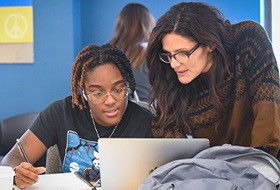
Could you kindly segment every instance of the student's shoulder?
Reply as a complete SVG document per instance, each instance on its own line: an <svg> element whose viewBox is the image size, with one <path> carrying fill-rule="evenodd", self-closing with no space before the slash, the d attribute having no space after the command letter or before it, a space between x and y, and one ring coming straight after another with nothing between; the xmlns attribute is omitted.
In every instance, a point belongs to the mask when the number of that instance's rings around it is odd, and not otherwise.
<svg viewBox="0 0 280 190"><path fill-rule="evenodd" d="M128 104L128 110L131 112L137 113L145 115L149 115L153 116L155 115L154 111L155 112L153 107L150 107L149 103L142 101L129 101Z"/></svg>
<svg viewBox="0 0 280 190"><path fill-rule="evenodd" d="M253 37L257 36L266 35L266 33L264 29L258 22L251 20L246 20L244 21L243 21L236 23L232 25L233 32L235 36L237 39L241 37L247 38L248 37Z"/></svg>
<svg viewBox="0 0 280 190"><path fill-rule="evenodd" d="M262 27L258 22L251 20L245 20L243 21L232 24L234 25L231 25L235 27L248 28L246 29L251 28L262 28Z"/></svg>
<svg viewBox="0 0 280 190"><path fill-rule="evenodd" d="M72 96L68 96L61 99L58 99L51 102L46 108L48 109L52 109L67 108L72 107Z"/></svg>

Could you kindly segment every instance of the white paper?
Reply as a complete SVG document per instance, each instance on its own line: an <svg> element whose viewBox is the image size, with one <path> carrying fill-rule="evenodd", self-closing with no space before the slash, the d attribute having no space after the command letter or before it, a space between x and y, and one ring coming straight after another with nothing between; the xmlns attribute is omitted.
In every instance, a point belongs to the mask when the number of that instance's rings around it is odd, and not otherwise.
<svg viewBox="0 0 280 190"><path fill-rule="evenodd" d="M60 173L56 174L47 174L39 175L39 180L33 185L26 188L24 189L27 190L91 190L92 188L93 187L89 187L88 184L87 184L79 178L73 173ZM18 189L20 188L16 188L14 189Z"/></svg>

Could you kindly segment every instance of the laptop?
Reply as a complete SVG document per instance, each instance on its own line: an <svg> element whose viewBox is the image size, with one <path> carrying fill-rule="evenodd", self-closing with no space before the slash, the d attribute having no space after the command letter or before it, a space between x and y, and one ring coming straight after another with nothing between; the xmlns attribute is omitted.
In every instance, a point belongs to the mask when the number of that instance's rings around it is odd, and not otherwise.
<svg viewBox="0 0 280 190"><path fill-rule="evenodd" d="M192 157L201 151L209 147L209 140L202 138L195 138L191 139L181 138L102 138L98 140L99 152L101 181L101 190L137 190L142 183L153 169L174 160L188 158Z"/></svg>

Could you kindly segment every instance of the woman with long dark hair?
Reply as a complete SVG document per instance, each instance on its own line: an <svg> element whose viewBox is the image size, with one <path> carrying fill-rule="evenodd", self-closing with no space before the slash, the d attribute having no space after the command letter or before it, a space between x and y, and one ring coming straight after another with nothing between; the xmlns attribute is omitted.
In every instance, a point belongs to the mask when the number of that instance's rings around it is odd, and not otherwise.
<svg viewBox="0 0 280 190"><path fill-rule="evenodd" d="M264 29L257 23L253 21L245 21L233 24L224 18L222 13L216 8L204 3L194 2L184 2L173 6L159 19L151 34L147 51L147 62L149 70L149 79L152 86L151 94L153 103L156 103L156 111L158 118L158 128L153 131L154 137L204 137L210 140L211 146L220 145L227 143L237 145L256 147L265 150L279 159L280 137L280 99L279 74L276 61L271 44Z"/></svg>

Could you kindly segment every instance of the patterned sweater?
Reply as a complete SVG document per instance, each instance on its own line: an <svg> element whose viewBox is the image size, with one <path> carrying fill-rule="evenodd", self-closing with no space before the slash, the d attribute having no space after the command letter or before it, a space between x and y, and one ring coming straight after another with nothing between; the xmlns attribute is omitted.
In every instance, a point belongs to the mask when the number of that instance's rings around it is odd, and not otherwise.
<svg viewBox="0 0 280 190"><path fill-rule="evenodd" d="M197 86L197 99L193 110L188 118L188 122L191 128L193 137L198 138L209 138L211 146L227 144L256 147L261 149L271 154L280 160L280 97L279 74L276 61L271 44L264 29L257 23L250 21L245 21L233 25L232 28L236 38L235 59L230 66L230 73L225 76L218 93L220 99L225 109L223 117L213 106L209 93L208 83L211 71L200 75L196 80L200 81L199 84L206 84ZM159 130L155 129L153 132L154 137L159 136ZM183 137L181 133L176 133L173 137Z"/></svg>
<svg viewBox="0 0 280 190"><path fill-rule="evenodd" d="M194 111L191 114L190 121L193 134L194 137L205 137L209 139L212 146L226 143L245 146L258 147L275 156L280 160L279 150L280 148L280 97L279 74L276 61L271 44L267 37L266 33L260 25L252 21L246 21L233 25L233 30L237 40L235 52L235 56L236 60L231 64L230 69L231 76L226 76L220 89L219 94L226 111L223 118L216 112L211 103L208 89L200 88L199 94ZM219 123L219 127L215 128L215 123ZM206 72L204 78L208 77Z"/></svg>

